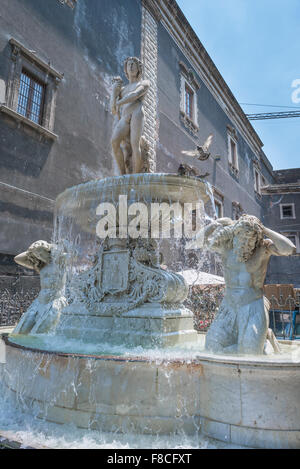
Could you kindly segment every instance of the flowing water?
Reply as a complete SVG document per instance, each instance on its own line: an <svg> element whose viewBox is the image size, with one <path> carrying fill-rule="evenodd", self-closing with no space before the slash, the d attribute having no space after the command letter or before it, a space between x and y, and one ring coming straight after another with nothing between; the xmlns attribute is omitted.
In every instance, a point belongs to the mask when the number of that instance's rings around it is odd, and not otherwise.
<svg viewBox="0 0 300 469"><path fill-rule="evenodd" d="M49 422L37 417L39 410L33 401L27 400L22 377L30 367L31 352L24 351L20 354L19 371L0 365L0 439L3 431L13 439L22 441L23 446L58 448L136 449L174 449L235 448L239 447L207 438L200 434L200 429L195 423L195 432L190 436L182 432L172 435L147 435L115 432L109 433L95 430L81 429L72 424L60 425ZM109 201L118 207L119 201L118 197L124 181L124 177L114 178L110 186L111 177L107 179L108 185L99 180L99 192L94 182L85 184L66 191L62 196L56 210L53 242L57 245L57 258L65 253L65 267L64 294L70 299L76 294L74 280L92 267L102 242L96 235L96 211L99 203ZM42 369L47 369L51 359L51 352L77 355L94 356L87 361L92 374L95 359L108 355L121 357L126 360L136 358L157 364L178 361L188 364L204 357L219 359L203 351L205 337L199 333L198 340L190 345L165 348L133 347L118 345L111 342L91 343L80 338L74 339L57 334L55 329L48 334L10 335L10 341L27 348L46 352L40 354L31 382L27 386L34 386L35 375ZM149 191L149 175L145 175L140 185L140 195L136 187L132 191L132 202L161 202L162 198L171 205L174 201L174 194L167 195L169 190L164 175L156 175L158 192L156 199ZM172 253L181 254L181 258L185 259L185 242L180 238L169 241L166 264L173 266L175 271L186 268L185 262L178 263ZM76 394L74 374L67 367L62 376L55 377L63 382L63 392L67 396L71 389ZM211 269L212 263L217 261L202 250L195 253L199 271ZM205 183L209 202L202 214L202 225L214 218L214 205L211 188ZM288 360L300 363L299 347L292 350L284 349L282 355L276 357L276 361L281 362ZM57 388L50 382L43 395L44 405L50 406L57 401L53 390ZM272 361L275 357L240 357L240 360ZM4 375L6 382L14 383L13 389L17 390L13 396L4 383ZM158 250L164 250L166 240L157 239ZM194 190L195 199L201 200L201 193ZM27 395L34 395L33 389ZM131 192L127 195L130 203ZM47 407L43 414L47 415Z"/></svg>
<svg viewBox="0 0 300 469"><path fill-rule="evenodd" d="M61 425L49 422L37 417L37 409L23 397L22 376L19 377L19 391L16 396L12 396L8 389L4 384L3 378L5 373L14 373L14 370L5 369L5 365L0 365L0 448L1 446L1 435L13 440L22 442L22 447L42 447L59 449L68 448L73 449L77 448L96 449L217 449L242 448L239 446L225 443L208 438L196 431L192 436L181 432L169 435L146 435L130 433L106 432L94 430L80 429L72 424ZM130 351L121 347L113 347L103 344L96 347L70 340L66 342L56 337L54 341L45 336L28 338L28 346L36 346L41 350L50 348L54 351L61 350L80 353L84 352L100 356L107 353L120 355L125 358L136 357L149 359L158 364L164 361L181 360L187 363L197 360L200 351L190 347L161 350L145 350L137 348ZM281 344L283 354L276 357L276 361L283 362L288 360L294 363L300 363L300 347L295 345L291 347ZM265 356L261 357L239 357L239 360L274 361L274 356ZM68 380L68 370L65 370L64 377L67 383L65 392L68 393L68 387L73 386L72 381ZM21 368L25 370L26 363L30 357L29 352L24 352L24 362ZM53 398L50 385L47 405L51 405ZM46 367L45 358L40 365ZM12 341L18 342L17 337L12 337ZM93 365L91 365L91 374L93 371Z"/></svg>
<svg viewBox="0 0 300 469"><path fill-rule="evenodd" d="M81 429L72 424L59 425L39 418L34 414L34 408L30 407L26 410L20 394L17 400L11 398L11 396L3 382L4 367L0 365L0 449L1 447L1 438L5 438L13 441L21 442L23 448L30 447L60 449L174 449L194 449L239 448L239 446L227 444L204 436L196 433L192 436L186 435L184 432L172 435L152 435L111 433L107 432L93 430Z"/></svg>

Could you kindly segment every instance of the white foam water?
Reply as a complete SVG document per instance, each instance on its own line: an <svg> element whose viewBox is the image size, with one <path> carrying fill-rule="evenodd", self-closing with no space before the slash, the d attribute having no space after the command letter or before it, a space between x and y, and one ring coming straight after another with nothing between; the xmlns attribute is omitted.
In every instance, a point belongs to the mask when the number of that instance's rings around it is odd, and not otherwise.
<svg viewBox="0 0 300 469"><path fill-rule="evenodd" d="M264 355L221 355L215 354L204 349L205 339L205 334L198 334L198 341L170 347L162 349L160 348L130 347L123 345L113 345L109 343L91 343L78 339L72 339L52 334L37 334L25 335L11 334L9 340L10 342L20 346L38 351L90 356L119 356L125 358L135 358L144 359L148 361L165 362L176 360L187 362L203 358L233 360L233 361L267 363L273 362L280 363L300 363L300 345L298 341L293 343L281 341L280 345L281 353L277 354L272 353Z"/></svg>

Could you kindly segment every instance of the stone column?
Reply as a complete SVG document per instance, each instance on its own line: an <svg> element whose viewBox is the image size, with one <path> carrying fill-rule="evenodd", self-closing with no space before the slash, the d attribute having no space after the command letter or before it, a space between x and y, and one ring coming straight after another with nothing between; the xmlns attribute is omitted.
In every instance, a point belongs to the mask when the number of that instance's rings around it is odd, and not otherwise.
<svg viewBox="0 0 300 469"><path fill-rule="evenodd" d="M158 100L157 71L158 53L158 40L157 33L158 23L161 16L158 8L153 0L142 0L142 33L141 54L141 58L144 65L144 79L150 80L151 86L144 101L145 117L144 135L150 146L150 172L155 172L156 168L156 143L158 136L157 106Z"/></svg>

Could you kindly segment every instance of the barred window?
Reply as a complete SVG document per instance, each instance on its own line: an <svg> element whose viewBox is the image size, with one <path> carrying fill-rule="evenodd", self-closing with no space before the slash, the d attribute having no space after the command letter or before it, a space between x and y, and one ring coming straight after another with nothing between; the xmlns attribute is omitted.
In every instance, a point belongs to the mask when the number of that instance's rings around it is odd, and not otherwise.
<svg viewBox="0 0 300 469"><path fill-rule="evenodd" d="M294 219L296 218L295 213L295 204L293 203L289 204L280 204L280 218L282 219L286 219L286 218L290 219Z"/></svg>
<svg viewBox="0 0 300 469"><path fill-rule="evenodd" d="M43 118L43 110L45 90L45 85L23 69L21 74L19 91L17 112L18 112L34 122L41 125Z"/></svg>
<svg viewBox="0 0 300 469"><path fill-rule="evenodd" d="M284 218L288 217L292 217L293 215L293 210L291 205L287 205L282 207L282 213Z"/></svg>
<svg viewBox="0 0 300 469"><path fill-rule="evenodd" d="M11 48L11 60L9 76L7 83L6 98L6 103L0 103L0 113L3 113L20 123L20 128L30 129L30 134L33 136L37 134L41 137L56 141L57 136L54 132L55 110L58 87L63 78L63 74L59 73L50 64L45 62L39 57L37 52L30 50L12 37L9 41Z"/></svg>

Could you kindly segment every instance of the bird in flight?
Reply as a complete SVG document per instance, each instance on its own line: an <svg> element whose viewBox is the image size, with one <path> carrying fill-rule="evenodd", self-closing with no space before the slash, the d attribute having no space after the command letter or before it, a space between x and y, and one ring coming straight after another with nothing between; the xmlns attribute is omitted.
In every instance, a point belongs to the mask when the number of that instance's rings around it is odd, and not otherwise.
<svg viewBox="0 0 300 469"><path fill-rule="evenodd" d="M194 157L201 161L204 161L208 159L210 155L209 151L208 151L213 139L213 134L210 134L203 145L201 146L197 145L195 150L183 151L180 153L190 156Z"/></svg>

